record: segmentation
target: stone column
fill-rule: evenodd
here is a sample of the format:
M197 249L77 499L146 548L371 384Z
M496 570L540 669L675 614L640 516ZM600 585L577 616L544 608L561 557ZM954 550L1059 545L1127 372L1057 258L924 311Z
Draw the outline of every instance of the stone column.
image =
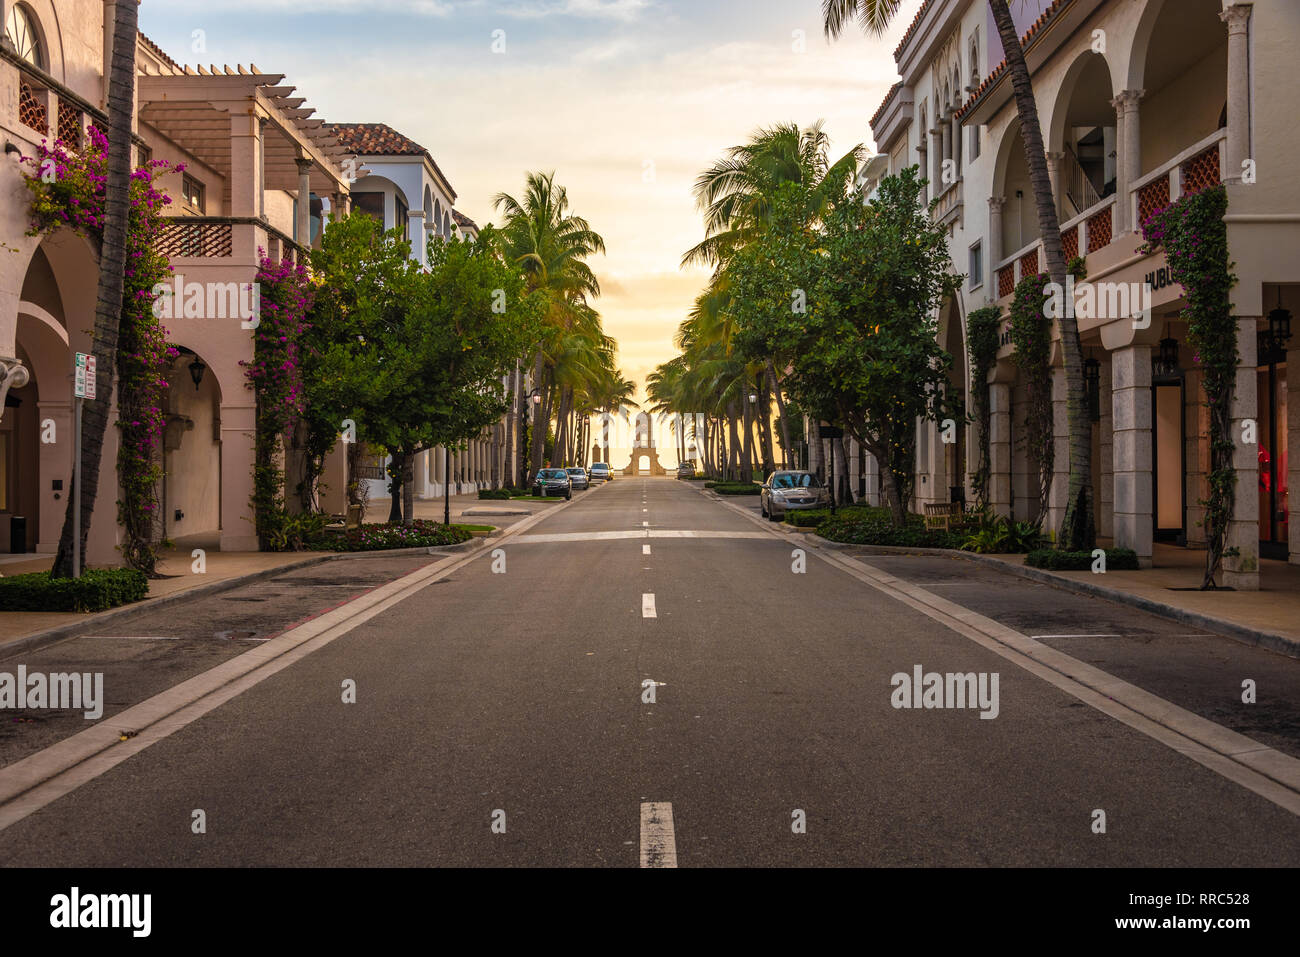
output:
M299 184L298 189L298 203L295 227L295 240L306 248L310 248L311 244L310 227L310 199L311 195L310 174L313 163L308 159L296 159L296 163L298 171Z
M427 265L427 246L425 232L425 223L423 210L408 210L408 221L407 228L409 241L415 254L414 258L423 266Z
M942 128L936 127L929 130L931 141L931 175L932 185L926 200L932 199L939 195L943 188L941 175L943 160L945 156L943 145Z
M1219 16L1228 26L1227 107L1228 130L1225 148L1225 161L1222 173L1224 183L1240 184L1244 163L1251 155L1249 28L1252 4L1233 4L1222 11Z
M266 166L265 142L267 119L258 117L258 181L264 185ZM265 188L258 190L258 217L266 219L265 204Z
M989 197L988 274L986 287L990 301L995 301L998 297L996 287L996 267L1004 257L1002 237L1003 237L1003 211L1006 200L1000 197Z
M1069 437L1067 385L1064 367L1057 366L1052 369L1051 390L1051 399L1053 415L1053 476L1048 496L1048 510L1044 528L1059 529L1062 525L1068 500L1069 478Z
M1134 549L1142 567L1150 567L1153 549L1152 427L1151 348L1147 345L1132 345L1115 350L1112 354L1112 383L1114 502L1114 541L1116 546Z
M1258 431L1257 360L1257 318L1239 318L1238 322L1237 347L1239 357L1234 392L1231 404L1231 434L1234 444L1233 466L1237 476L1234 505L1227 533L1226 550L1237 549L1238 555L1223 559L1223 585L1239 590L1259 590L1259 474L1258 441L1245 443L1240 440L1250 424Z
M254 218L261 215L264 190L261 159L261 125L257 118L246 113L231 113L231 174L229 180L231 195L229 216ZM232 256L238 263L255 264L257 260L258 231L250 227L237 227L232 230L233 244Z
M1097 493L1096 523L1099 537L1114 538L1114 502L1112 364L1108 355L1102 361L1099 371L1099 424L1100 428L1099 467L1099 486Z
M989 503L996 514L1011 517L1012 446L1011 439L1011 384L1006 382L994 382L989 385L990 425L990 458Z
M1139 102L1146 90L1126 90L1110 101L1117 111L1117 132L1118 150L1116 202L1113 229L1114 236L1119 236L1136 229L1140 225L1134 222L1135 204L1130 194L1133 184L1141 175L1141 151Z

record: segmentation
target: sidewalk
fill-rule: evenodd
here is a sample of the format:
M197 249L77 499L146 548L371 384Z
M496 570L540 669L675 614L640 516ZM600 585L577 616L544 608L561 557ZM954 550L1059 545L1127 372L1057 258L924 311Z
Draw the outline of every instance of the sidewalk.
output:
M220 552L215 535L186 537L176 540L175 547L163 552L158 567L164 578L150 580L148 600L170 596L223 582L228 584L298 565L314 563L342 553L330 552ZM507 527L562 499L544 500L538 503L504 500L479 500L476 494L451 496L450 502L452 523ZM0 612L0 650L14 641L48 630L86 622L100 615L120 613L120 608L98 613L29 612ZM53 554L33 554L29 556L0 556L0 575L11 576L49 570L53 562ZM415 502L415 518L441 522L444 512L443 499ZM388 517L389 499L370 502L365 518L366 523L383 522ZM192 551L200 547L205 551L206 572L201 574L194 573ZM122 607L129 609L142 607L137 604ZM481 514L464 515L467 510Z
M1136 571L1108 571L1101 575L1086 571L1051 571L1046 574L1093 588L1102 589L1180 611L1283 637L1300 645L1300 566L1269 560L1260 560L1261 589L1257 591L1200 591L1206 552L1157 543L1154 547L1153 568ZM1024 568L1024 555L991 555L983 557L1009 565Z

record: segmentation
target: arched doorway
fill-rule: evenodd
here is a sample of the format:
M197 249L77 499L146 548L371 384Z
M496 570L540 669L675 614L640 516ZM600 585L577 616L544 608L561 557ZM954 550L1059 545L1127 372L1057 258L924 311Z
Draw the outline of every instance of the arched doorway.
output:
M218 378L199 354L184 345L174 345L179 353L170 363L166 376L168 387L164 395L165 425L163 444L163 477L159 494L161 523L158 531L160 538L169 538L181 545L214 549L219 547L221 524L221 412L222 392Z

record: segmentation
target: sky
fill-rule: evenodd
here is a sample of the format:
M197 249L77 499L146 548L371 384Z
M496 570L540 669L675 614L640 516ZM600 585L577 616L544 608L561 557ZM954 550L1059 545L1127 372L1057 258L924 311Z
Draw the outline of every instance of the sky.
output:
M180 64L254 64L265 73L283 73L327 122L384 122L429 149L458 194L456 209L481 224L496 221L492 199L498 192L521 194L527 170L555 171L576 212L606 239L607 254L591 261L603 285L598 307L607 332L618 341L620 368L640 387L654 366L674 356L673 334L707 279L706 270L678 268L682 253L704 236L691 188L700 172L759 127L824 120L834 160L858 143L872 146L869 120L897 75L891 54L921 0L906 1L894 26L882 39L866 38L854 24L835 42L826 41L821 26L821 0L144 0L139 13L141 29ZM194 52L198 37L207 52Z

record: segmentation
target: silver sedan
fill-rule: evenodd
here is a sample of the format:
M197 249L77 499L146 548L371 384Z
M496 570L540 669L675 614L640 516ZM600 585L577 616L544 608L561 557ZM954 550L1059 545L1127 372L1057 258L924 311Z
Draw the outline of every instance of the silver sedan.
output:
M814 474L804 471L778 471L772 473L762 487L760 493L760 505L763 516L773 521L780 521L787 511L813 509L827 506L831 503L829 491Z

